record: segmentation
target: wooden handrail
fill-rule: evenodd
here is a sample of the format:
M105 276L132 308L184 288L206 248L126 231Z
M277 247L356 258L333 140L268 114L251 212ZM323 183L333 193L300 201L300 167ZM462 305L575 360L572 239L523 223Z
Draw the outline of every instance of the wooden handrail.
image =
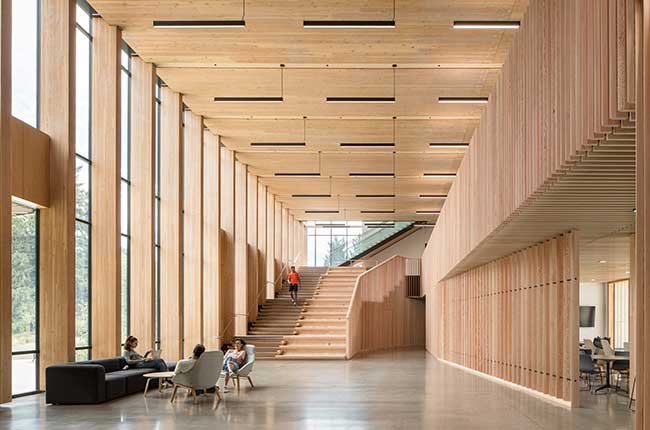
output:
M346 315L346 321L349 321L352 306L356 297L359 283L360 279L364 276L393 260L402 256L395 255L366 271L362 273L357 277L348 309Z

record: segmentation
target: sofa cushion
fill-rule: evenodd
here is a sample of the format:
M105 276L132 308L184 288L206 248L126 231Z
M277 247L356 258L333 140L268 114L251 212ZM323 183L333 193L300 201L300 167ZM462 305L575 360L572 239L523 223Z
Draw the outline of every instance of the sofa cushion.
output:
M121 357L111 357L113 358L100 359L85 361L78 362L75 364L95 364L100 365L104 367L106 373L117 371L122 369L126 365L126 361Z
M111 372L109 375L124 378L126 382L126 392L130 394L143 391L146 384L146 378L143 376L144 374L156 372L156 369L146 368L135 368L137 369L120 370L122 371Z
M116 375L117 372L107 373L105 378L105 382L106 400L111 400L123 396L127 393L127 377L123 375Z

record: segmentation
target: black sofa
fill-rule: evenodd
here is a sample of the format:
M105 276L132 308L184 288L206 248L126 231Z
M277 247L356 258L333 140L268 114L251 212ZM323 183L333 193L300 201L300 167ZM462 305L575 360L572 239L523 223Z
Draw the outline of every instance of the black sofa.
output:
M131 369L123 370L126 366L126 360L122 357L110 358L48 366L46 370L46 403L53 404L96 404L115 399L130 394L143 391L146 384L146 379L143 375L147 373L157 372L155 369ZM150 388L158 387L158 379L150 381ZM176 363L168 363L169 371L174 369Z

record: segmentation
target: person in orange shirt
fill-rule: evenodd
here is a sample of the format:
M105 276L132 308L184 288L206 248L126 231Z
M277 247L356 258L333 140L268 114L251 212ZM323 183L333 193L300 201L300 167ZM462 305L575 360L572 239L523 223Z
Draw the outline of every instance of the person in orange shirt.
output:
M289 290L293 304L296 306L298 301L298 291L300 279L299 273L295 271L295 266L291 266L289 275L288 276L289 286Z

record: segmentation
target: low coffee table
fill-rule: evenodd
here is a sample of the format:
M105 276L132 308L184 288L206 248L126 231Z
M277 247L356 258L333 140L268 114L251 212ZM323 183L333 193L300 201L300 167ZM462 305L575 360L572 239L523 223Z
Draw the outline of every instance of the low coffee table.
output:
M159 388L158 386L159 392L162 392L162 384L164 379L171 378L174 376L174 372L168 372L158 372L148 373L143 375L147 380L143 396L146 396L147 392L148 392L149 384L152 379L158 379Z

